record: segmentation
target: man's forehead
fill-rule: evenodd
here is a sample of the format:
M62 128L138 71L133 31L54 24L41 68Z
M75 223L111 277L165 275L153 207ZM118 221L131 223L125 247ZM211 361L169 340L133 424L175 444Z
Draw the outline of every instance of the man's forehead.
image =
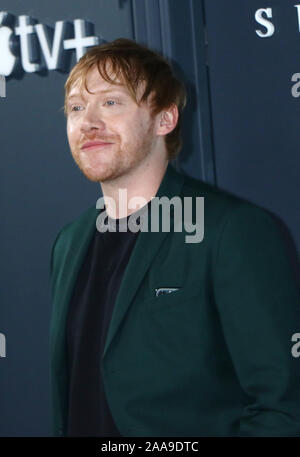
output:
M129 93L126 87L125 86L121 86L111 85L110 87L104 88L92 88L88 86L88 88L92 93L99 94L104 94L109 93L120 92ZM85 88L83 84L73 85L67 97L68 98L70 98L81 95L85 90Z
M116 75L110 72L108 74L109 78L111 78L113 82L110 82L104 79L99 72L97 67L92 67L84 77L79 77L72 85L69 92L67 98L69 98L80 95L84 92L86 92L86 88L93 93L97 93L120 92L132 96L125 82L124 78L120 77L121 76L116 77ZM144 91L145 85L144 81L141 81L138 86L136 92L137 98L141 97Z
M82 78L78 79L71 87L68 97L69 98L75 95L78 95L86 91L86 87L90 92L96 93L118 92L123 92L128 93L128 89L124 83L113 84L103 80L101 76L92 79L88 77L84 79Z

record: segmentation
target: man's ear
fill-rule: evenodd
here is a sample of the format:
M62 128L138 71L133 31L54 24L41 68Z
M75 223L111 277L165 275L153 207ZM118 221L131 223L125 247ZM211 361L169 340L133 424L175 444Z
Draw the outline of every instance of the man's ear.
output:
M165 135L169 133L176 127L179 115L177 106L174 104L169 107L170 108L165 109L160 113L159 114L157 131L157 135Z

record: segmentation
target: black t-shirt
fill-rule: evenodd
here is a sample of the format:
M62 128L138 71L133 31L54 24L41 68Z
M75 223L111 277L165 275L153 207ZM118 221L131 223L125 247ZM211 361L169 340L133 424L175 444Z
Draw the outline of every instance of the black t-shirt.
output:
M106 223L116 223L116 231L99 232L96 228L77 279L69 306L67 322L67 338L69 381L69 404L68 413L67 436L121 436L115 424L107 403L102 379L100 363L105 344L106 337L114 305L121 281L139 232L122 231L127 224L129 216L124 218L115 220L109 218L105 219ZM149 207L149 203L139 211L143 211Z

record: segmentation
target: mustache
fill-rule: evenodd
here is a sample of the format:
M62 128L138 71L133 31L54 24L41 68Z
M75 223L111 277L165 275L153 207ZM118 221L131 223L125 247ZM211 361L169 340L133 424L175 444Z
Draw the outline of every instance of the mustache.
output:
M80 145L82 145L86 143L87 142L98 142L109 143L113 143L117 141L119 139L115 136L116 137L109 137L93 135L94 136L86 136L80 141Z
M87 141L108 141L106 142L117 140L115 139L119 138L119 135L100 135L96 133L91 135L87 134L83 135L82 138L80 138L81 141L79 142L83 143Z

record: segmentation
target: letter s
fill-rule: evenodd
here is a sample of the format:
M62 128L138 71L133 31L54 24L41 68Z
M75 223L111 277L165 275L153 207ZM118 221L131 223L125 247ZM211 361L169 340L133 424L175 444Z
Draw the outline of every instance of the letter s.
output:
M273 35L275 31L275 26L269 21L263 17L264 12L268 18L272 18L272 8L260 8L262 9L258 9L255 13L255 17L256 21L267 29L265 33L259 30L256 30L256 34L260 37L264 38L269 37Z

